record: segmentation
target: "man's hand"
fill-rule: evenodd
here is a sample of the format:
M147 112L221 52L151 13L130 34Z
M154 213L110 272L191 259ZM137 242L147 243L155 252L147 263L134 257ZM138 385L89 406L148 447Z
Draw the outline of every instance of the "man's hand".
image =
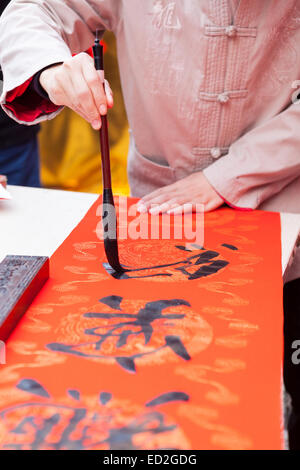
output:
M85 119L90 122L94 129L100 129L101 125L101 115L107 114L107 107L113 107L113 94L107 81L105 79L105 93L100 73L95 70L93 59L87 53L80 53L62 64L51 67L43 71L40 76L40 84L48 94L51 101L58 106L67 106L79 114Z
M221 206L224 202L205 177L202 172L198 172L192 174L185 178L155 191L144 197L139 202L137 208L139 212L149 212L153 215L166 212L175 214L178 213L182 213L183 207L192 209L192 206L196 204L203 204L205 211L211 211Z

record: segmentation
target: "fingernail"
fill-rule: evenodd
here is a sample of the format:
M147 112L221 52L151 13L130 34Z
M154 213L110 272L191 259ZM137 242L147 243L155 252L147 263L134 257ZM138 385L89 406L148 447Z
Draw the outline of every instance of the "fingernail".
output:
M153 215L157 215L160 211L161 206L157 206L152 208L149 210L149 213Z
M100 113L101 115L105 115L107 111L107 107L105 105L101 105L100 108Z
M137 211L141 213L146 213L147 211L147 207L145 205L140 203L140 204L137 205Z
M96 130L100 129L101 125L101 122L98 120L94 120L92 123L92 127Z
M178 215L182 214L183 210L182 206L178 206L178 207L168 210L167 213L168 215L172 215L173 214Z

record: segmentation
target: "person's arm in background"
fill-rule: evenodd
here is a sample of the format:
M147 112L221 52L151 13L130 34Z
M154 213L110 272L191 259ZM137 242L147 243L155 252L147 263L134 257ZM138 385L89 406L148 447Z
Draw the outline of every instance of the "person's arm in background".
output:
M100 124L100 106L104 106L106 114L107 105L112 106L112 96L107 86L107 99L101 81L94 68L92 58L83 52L93 44L95 29L115 30L119 22L119 9L122 3L118 0L99 0L97 4L86 0L13 0L2 16L0 22L0 61L4 77L4 84L1 100L2 107L11 117L22 123L36 123L55 116L62 106L66 105L73 109L84 117L98 128ZM63 63L47 69L41 74L40 81L51 101L44 99L29 86L34 75L49 65Z

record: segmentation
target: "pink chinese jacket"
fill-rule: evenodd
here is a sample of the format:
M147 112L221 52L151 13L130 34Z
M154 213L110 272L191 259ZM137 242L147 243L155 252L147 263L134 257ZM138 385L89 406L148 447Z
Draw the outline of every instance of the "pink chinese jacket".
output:
M14 0L3 14L0 23L0 61L4 76L1 105L8 114L19 122L32 124L54 117L60 110L37 96L31 96L27 89L32 76L47 65L67 60L72 55L86 50L92 45L96 28L112 30L117 38L119 64L123 90L131 131L128 170L132 194L139 197L159 187L169 184L194 172L203 170L206 177L220 195L233 207L291 212L300 212L300 106L297 97L300 92L300 0L64 0ZM300 276L300 254L298 249L298 261L290 272L289 278Z

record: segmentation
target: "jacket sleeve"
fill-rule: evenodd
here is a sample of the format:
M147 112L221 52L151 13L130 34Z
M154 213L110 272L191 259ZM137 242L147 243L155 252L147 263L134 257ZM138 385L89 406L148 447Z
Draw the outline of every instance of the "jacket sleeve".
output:
M231 146L228 154L217 161L203 171L208 180L225 201L234 207L248 209L256 209L264 201L278 193L293 181L300 176L300 104L294 103L279 114L245 134Z
M32 77L39 71L49 65L67 60L73 55L87 50L93 43L96 29L115 31L118 27L121 16L120 12L122 0L67 0L13 0L0 18L0 62L4 77L3 86L0 102L6 113L11 117L21 123L33 124L55 116L60 109L51 107L35 97L31 101L28 96L25 102L21 100L22 116L27 115L26 121L17 118L14 106L20 98L20 92L15 91L20 87L24 89L24 84L29 84ZM42 109L40 114L38 108Z

